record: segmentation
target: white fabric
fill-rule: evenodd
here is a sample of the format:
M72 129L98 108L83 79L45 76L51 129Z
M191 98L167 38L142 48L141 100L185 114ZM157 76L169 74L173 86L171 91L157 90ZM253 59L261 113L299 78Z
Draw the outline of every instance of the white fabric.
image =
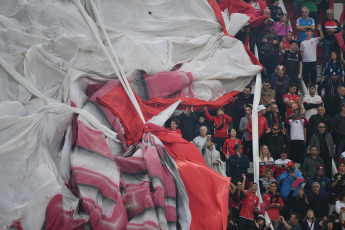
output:
M311 38L307 40L304 40L301 44L302 58L303 62L315 62L317 57L317 46L320 42L319 37L315 38Z
M298 120L293 121L292 119L289 120L290 130L290 136L291 140L304 140L304 119Z
M277 159L276 161L275 159L275 163L274 161L275 165L285 165L286 166L288 162L292 161L289 159L281 160L283 159Z
M200 152L202 152L202 148L207 138L206 136L204 137L198 136L194 138L193 141L193 142Z
M315 94L316 95L312 96L308 94L303 97L303 103L305 102L309 103L316 104L320 103L320 105L323 103L321 98L320 96ZM317 114L317 108L313 108L308 110L305 109L305 117L309 120L312 115Z

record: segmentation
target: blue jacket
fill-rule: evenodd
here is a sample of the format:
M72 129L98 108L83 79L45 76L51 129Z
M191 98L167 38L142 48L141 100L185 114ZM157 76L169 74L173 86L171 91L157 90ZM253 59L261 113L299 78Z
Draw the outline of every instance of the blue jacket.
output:
M230 176L234 178L242 177L242 173L243 174L247 175L247 169L249 168L250 164L247 155L243 154L242 154L240 158L235 154L231 156L230 157L228 161L230 166Z
M284 200L288 200L288 196L292 188L292 185L295 180L289 175L288 171L286 171L278 177L278 186L280 189L280 194L283 199ZM302 183L302 181L295 189L293 195L295 197L297 196L297 192L300 187L301 187ZM303 178L301 174L298 171L294 170L295 176L296 174L296 180L298 177Z
M285 74L283 78L284 78L283 81L283 92L277 92L276 88L277 78L278 80L278 76L275 72L271 77L271 89L275 90L276 91L276 95L280 93L281 93L282 96L287 93L288 93L290 81L290 78Z
M308 195L312 194L312 185L314 182L318 182L320 185L320 193L321 195L329 197L331 194L332 187L331 186L331 182L329 178L323 175L320 180L318 180L316 174L315 175L309 178L306 183L304 189L305 189L305 193Z

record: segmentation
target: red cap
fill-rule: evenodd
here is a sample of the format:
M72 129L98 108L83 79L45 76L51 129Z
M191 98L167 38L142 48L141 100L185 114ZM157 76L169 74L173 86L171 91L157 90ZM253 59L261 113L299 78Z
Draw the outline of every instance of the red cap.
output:
M282 70L282 71L286 72L286 70L285 66L281 65L280 65L276 67L277 72L278 70Z
M293 161L289 161L287 164L287 167L294 167L294 162Z

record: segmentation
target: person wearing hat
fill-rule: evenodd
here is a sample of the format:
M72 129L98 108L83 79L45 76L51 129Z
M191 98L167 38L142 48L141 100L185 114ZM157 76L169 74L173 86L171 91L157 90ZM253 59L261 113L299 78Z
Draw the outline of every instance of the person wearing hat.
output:
M278 107L280 113L283 119L285 118L285 107L283 99L283 96L287 93L289 89L290 79L286 73L285 74L286 69L284 65L280 65L276 67L276 73L274 73L271 77L271 89L273 89L276 93L276 103Z
M278 41L279 43L279 37L274 31L274 26L275 24L273 20L269 20L267 24L267 28L261 35L258 39L259 51L259 56L261 64L265 67L266 72L267 73L263 75L263 78L269 78L273 73L279 59L279 46Z
M313 193L312 186L316 181L320 186L320 188L319 193L324 196L328 198L331 194L332 190L331 183L330 179L324 175L325 173L325 168L322 164L318 164L316 168L316 173L308 179L305 185L305 191L307 195L309 195Z
M308 86L310 80L310 83L315 85L317 76L316 68L317 50L317 46L323 38L324 37L320 24L317 28L317 29L320 33L320 37L312 38L313 29L309 27L307 28L306 29L306 40L304 40L301 44L300 51L301 49L302 55L302 66L303 64L302 76L306 86Z
M302 175L295 169L293 161L289 161L287 164L287 170L278 177L278 186L280 189L280 194L283 198L284 202L288 200L288 196L292 188L294 187L295 191L294 189L293 197L296 197L298 188L301 187L304 180Z
M270 229L271 223L270 223L266 225L265 217L262 215L258 215L256 218L255 224L255 228L253 229L258 230L263 230Z
M266 111L266 107L263 105L259 105L257 110L258 112L258 123L259 139L260 139L264 132L270 132L270 129L268 128L267 121L264 115L265 115ZM252 117L250 117L247 127L249 134L249 139L252 140Z

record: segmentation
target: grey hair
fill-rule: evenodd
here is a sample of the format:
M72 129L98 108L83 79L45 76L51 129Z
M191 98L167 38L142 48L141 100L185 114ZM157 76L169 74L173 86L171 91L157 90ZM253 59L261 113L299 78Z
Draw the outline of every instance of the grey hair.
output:
M304 7L300 10L303 11L304 9L307 10L309 13L310 11L308 7Z
M329 12L334 13L333 9L329 9L325 12L328 13Z
M201 126L199 129L199 130L203 127L205 127L207 129L205 130L209 130L207 128L206 126Z
M338 86L337 91L338 92L343 88L345 88L344 86Z
M314 182L312 185L312 186L317 185L319 188L320 186L320 184L318 182Z

